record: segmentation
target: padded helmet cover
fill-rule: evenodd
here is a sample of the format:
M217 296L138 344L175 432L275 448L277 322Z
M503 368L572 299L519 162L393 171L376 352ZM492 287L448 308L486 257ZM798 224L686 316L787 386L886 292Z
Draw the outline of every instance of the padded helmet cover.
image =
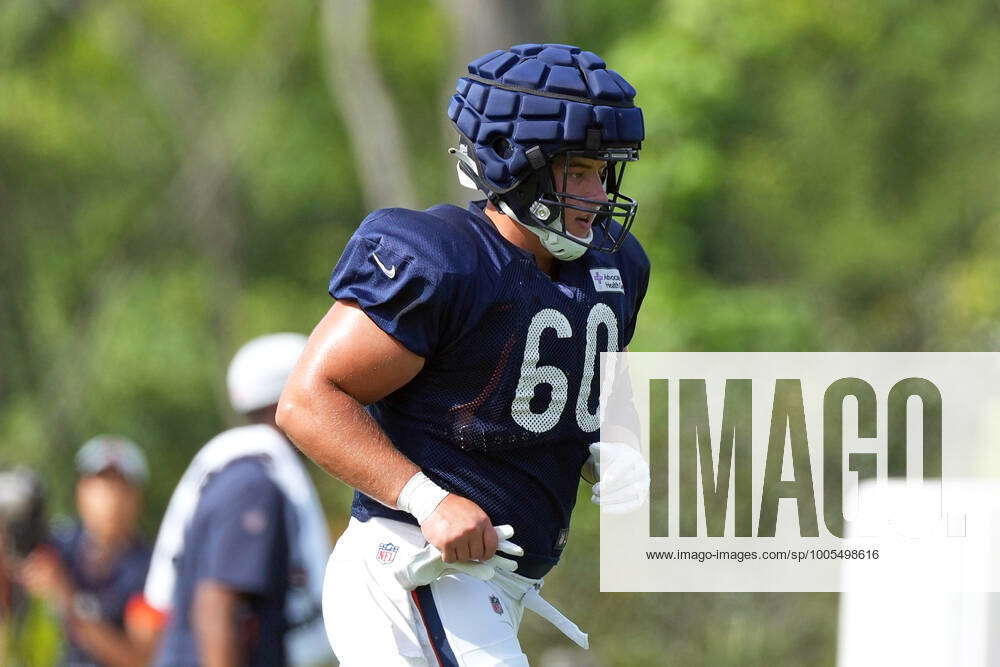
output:
M638 149L644 137L642 111L634 105L635 89L594 53L571 46L556 44L524 44L487 54L469 64L468 75L459 79L456 94L451 98L448 114L474 155L481 179L494 193L504 193L518 186L535 168L526 152L537 146L547 160L567 150L590 150L620 147Z

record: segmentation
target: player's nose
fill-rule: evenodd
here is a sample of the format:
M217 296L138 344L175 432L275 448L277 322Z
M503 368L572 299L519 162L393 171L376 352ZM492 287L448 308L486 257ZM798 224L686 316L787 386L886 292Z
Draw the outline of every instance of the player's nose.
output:
M587 177L583 194L585 198L596 200L603 202L608 200L607 194L604 185L603 180L598 172L593 172Z

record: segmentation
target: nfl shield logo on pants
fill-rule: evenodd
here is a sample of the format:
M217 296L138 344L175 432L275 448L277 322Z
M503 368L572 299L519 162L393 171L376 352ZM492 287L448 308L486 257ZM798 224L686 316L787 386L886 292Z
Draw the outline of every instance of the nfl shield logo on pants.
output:
M491 603L493 611L497 614L503 614L503 608L500 601L498 597L492 594L489 599Z
M376 555L376 560L383 564L388 564L393 562L400 547L390 542L386 542L384 543L380 543Z

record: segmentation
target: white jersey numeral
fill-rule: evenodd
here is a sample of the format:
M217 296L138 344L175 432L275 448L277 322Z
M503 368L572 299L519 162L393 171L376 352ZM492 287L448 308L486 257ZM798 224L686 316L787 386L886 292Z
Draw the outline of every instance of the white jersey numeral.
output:
M541 336L546 329L554 329L558 338L566 338L572 336L572 328L566 317L556 309L544 309L536 314L529 325L521 373L512 407L512 414L514 421L527 430L537 433L542 433L551 429L558 423L568 397L568 379L560 369L554 366L539 366ZM531 410L530 402L535 394L536 387L541 384L549 384L552 389L550 402L542 413L536 413Z
M598 328L603 325L606 329L607 335L607 351L618 352L618 330L617 321L611 308L603 303L598 303L591 310L588 316L586 336L586 347L583 372L577 403L576 416L579 427L585 432L592 432L598 429L600 407L591 414L588 407L598 354L597 347L597 336ZM614 372L607 372L606 377L612 377Z
M554 309L544 309L536 314L529 325L521 372L511 410L514 421L527 430L536 433L544 433L557 425L563 413L568 397L568 379L566 373L554 366L540 366L540 343L544 331L551 328L559 338L569 338L573 334L571 324L563 314ZM618 326L613 310L604 303L597 303L588 315L583 373L578 391L576 406L576 417L579 427L585 432L595 431L599 426L599 409L592 414L588 407L597 358L597 335L600 327L605 326L608 342L607 351L618 352ZM533 412L530 403L541 383L551 386L551 397L543 412Z

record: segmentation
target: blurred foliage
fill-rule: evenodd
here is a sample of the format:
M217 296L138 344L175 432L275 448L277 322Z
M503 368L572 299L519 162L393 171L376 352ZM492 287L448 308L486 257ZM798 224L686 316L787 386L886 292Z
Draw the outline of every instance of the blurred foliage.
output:
M328 306L325 283L348 235L367 210L335 96L363 92L329 90L319 7L309 2L7 0L0 13L0 463L23 462L42 470L57 509L71 510L74 449L94 432L124 432L144 445L153 469L145 525L152 534L175 480L199 445L231 423L221 379L230 355L246 338L275 330L308 331ZM817 0L642 0L624 3L553 1L540 7L553 41L579 43L600 53L636 86L648 125L643 159L626 174L626 190L642 203L634 230L653 259L654 273L633 350L970 350L994 348L1000 334L1000 211L995 183L1000 163L1000 4L986 0L821 3ZM835 646L836 595L596 595L596 513L582 494L567 559L546 583L550 598L592 633L592 664L832 664ZM458 72L448 71L454 26L440 3L388 0L374 4L370 42L382 75L398 106L407 145L399 149L426 206L446 196L453 174L443 150L452 141L441 118L447 93ZM315 475L335 531L346 523L349 492L319 472ZM522 633L529 656L565 643L549 625L531 620Z

